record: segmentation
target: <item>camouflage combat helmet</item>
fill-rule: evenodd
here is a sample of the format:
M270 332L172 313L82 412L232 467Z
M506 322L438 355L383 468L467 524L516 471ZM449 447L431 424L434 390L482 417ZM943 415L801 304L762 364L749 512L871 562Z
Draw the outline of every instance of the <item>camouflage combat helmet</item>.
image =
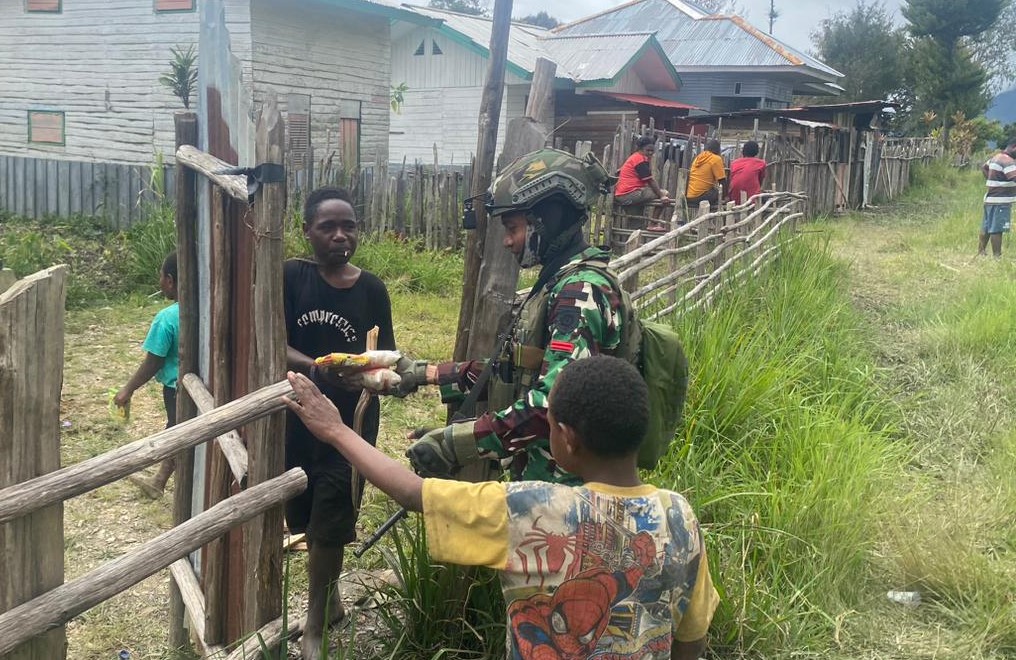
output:
M591 152L581 159L563 151L548 148L526 154L504 167L489 189L485 204L488 215L492 217L515 211L528 211L540 202L556 195L561 197L583 214L595 202L597 197L608 192L613 182L605 169Z

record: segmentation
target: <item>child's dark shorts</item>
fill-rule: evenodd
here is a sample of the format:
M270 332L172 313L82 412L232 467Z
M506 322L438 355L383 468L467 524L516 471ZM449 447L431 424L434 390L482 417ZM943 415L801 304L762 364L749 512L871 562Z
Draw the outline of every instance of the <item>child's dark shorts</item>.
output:
M353 484L354 469L337 450L319 441L291 413L287 416L286 469L302 467L308 475L307 490L286 502L285 511L287 525L291 533L305 533L309 542L332 547L346 545L356 540L356 523L358 518L360 499L364 486L364 479L358 474ZM372 445L376 444L379 407L376 400L364 420L364 437Z

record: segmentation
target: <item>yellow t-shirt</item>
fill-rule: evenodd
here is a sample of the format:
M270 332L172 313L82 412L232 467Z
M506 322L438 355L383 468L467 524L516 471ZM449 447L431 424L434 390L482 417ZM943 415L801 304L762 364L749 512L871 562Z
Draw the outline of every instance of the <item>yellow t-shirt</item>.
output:
M720 181L726 178L723 160L721 156L710 151L702 151L694 160L689 171L686 198L695 198L704 195Z
M646 485L628 489L593 483L578 487L540 482L474 483L427 479L423 488L423 506L430 556L439 561L468 565L483 565L499 570L508 607L509 657L529 657L541 646L571 657L610 654L641 656L646 650L651 657L669 652L673 639L693 641L705 636L718 601L698 523L687 501L681 495Z

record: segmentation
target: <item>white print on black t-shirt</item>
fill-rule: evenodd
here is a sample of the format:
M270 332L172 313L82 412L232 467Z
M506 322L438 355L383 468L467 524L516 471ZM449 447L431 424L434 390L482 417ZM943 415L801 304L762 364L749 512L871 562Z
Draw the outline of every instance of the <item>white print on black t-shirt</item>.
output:
M312 324L325 325L330 325L337 328L347 342L357 342L357 335L355 327L344 317L327 310L322 310L318 309L303 314L297 321L297 327L305 327Z

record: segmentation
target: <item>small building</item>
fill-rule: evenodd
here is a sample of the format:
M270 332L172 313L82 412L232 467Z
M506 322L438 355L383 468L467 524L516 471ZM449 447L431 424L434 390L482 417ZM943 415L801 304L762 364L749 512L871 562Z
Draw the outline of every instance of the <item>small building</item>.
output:
M0 3L0 209L35 215L70 212L132 214L132 209L114 209L109 200L133 205L144 177L142 167L151 165L160 152L170 161L174 150L173 113L183 106L158 79L169 70L170 48L197 48L201 11L196 0L16 0ZM291 154L307 169L314 159L332 158L349 168L387 158L390 105L391 25L396 21L403 25L428 24L430 19L402 8L393 0L221 0L231 39L231 48L252 91L255 111L269 88L275 89L288 124ZM92 189L88 199L49 203L50 193L71 185L58 179L70 163L103 164L101 178L94 167L87 168L88 181L75 184Z
M499 125L498 149L503 144L505 128L511 119L523 116L537 58L545 58L557 63L553 114L540 120L556 127L555 137L590 140L589 130L604 129L612 137L621 114L655 114L686 115L690 107L659 97L680 90L681 80L655 36L649 31L603 35L594 37L558 35L538 27L515 23L510 30L504 99ZM434 22L429 25L398 25L392 30L392 85L406 84L403 104L391 116L390 154L393 162L417 160L444 165L468 164L476 148L477 122L486 78L492 22L489 18L421 7L405 7Z
M821 97L838 95L843 91L838 83L844 75L816 59L798 51L753 26L741 17L709 14L691 3L680 0L634 0L613 8L556 28L553 33L560 36L585 36L652 31L683 81L680 90L659 95L701 109L705 114L751 109L776 109L790 107L795 96Z

